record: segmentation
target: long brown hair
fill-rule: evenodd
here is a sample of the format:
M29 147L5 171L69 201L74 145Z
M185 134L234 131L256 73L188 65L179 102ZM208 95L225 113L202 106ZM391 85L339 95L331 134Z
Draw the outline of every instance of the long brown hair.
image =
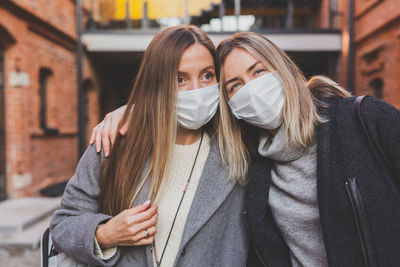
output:
M242 49L257 57L269 71L277 71L281 79L284 90L285 99L281 115L286 138L287 144L296 147L306 147L310 145L314 142L315 132L315 126L325 121L317 112L317 106L325 106L321 100L325 97L346 97L351 94L345 90L329 78L322 76L316 76L307 81L302 73L296 65L287 55L283 50L278 47L267 38L260 34L250 32L236 33L233 38L227 39L220 43L217 49L217 60L220 67L220 126L217 131L221 155L225 163L230 167L230 171L234 176L243 177L247 170L248 166L248 160L251 148L244 143L244 132L243 123L240 123L233 115L228 106L228 99L225 88L223 68L227 57L235 48ZM245 127L245 131L249 131L249 127Z
M207 35L195 26L176 26L167 28L156 34L146 50L122 120L120 126L126 122L130 111L134 104L134 114L131 118L126 136L117 136L115 143L109 158L104 160L100 176L100 192L99 199L101 212L114 216L126 209L131 207L135 194L139 190L141 179L150 179L148 198L157 196L168 161L170 150L175 141L177 125L176 119L175 94L177 86L179 62L184 51L192 45L196 43L202 44L209 50L215 61L215 47ZM147 162L149 171L143 173Z

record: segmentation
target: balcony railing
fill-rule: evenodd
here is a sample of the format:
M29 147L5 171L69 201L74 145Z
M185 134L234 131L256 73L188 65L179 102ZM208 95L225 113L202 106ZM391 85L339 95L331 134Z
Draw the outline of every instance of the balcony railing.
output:
M275 31L299 31L320 29L329 30L340 28L339 17L336 0L331 0L328 6L321 6L321 0L201 0L115 0L84 0L84 6L89 15L86 24L86 31L107 30L126 30L149 31L180 24L194 24L209 32L256 31L270 30Z

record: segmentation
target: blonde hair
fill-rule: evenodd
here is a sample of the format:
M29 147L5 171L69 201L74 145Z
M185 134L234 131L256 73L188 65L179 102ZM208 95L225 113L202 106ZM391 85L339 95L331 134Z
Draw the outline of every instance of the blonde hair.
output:
M326 77L320 76L315 76L307 83L304 76L295 64L286 54L286 53L264 36L256 33L248 32L234 34L233 38L225 40L218 45L217 50L217 58L220 69L220 82L221 86L220 95L220 122L217 131L221 155L225 163L229 166L231 175L235 176L239 181L243 182L245 178L249 164L249 148L243 141L244 132L240 122L234 117L228 105L228 99L225 88L223 70L226 58L235 48L245 50L260 60L263 65L270 71L275 71L279 74L284 91L285 98L281 115L285 134L288 145L295 147L306 147L314 142L316 125L325 121L318 113L317 106L323 106L322 97L338 96L345 97L351 95L333 81Z
M215 47L207 35L195 26L177 26L168 28L156 34L146 50L124 114L119 126L124 125L128 119L129 112L135 103L134 114L131 118L126 136L117 135L110 157L104 160L100 177L100 193L99 197L101 212L114 216L126 209L130 208L135 197L140 189L140 180L150 178L148 198L156 198L159 191L170 154L171 147L175 142L177 124L176 120L175 93L177 86L179 62L184 51L196 42L207 48L215 59ZM148 169L143 178L143 172L148 162Z

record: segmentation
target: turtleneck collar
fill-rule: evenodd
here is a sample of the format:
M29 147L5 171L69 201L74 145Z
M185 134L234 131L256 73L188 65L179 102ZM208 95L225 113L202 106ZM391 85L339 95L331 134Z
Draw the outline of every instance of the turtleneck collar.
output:
M263 131L260 133L258 151L261 156L270 158L275 161L284 162L288 162L299 159L304 153L305 148L296 148L292 147L288 144L287 139L285 135L284 127L280 127L278 131L275 136L271 136L267 131Z

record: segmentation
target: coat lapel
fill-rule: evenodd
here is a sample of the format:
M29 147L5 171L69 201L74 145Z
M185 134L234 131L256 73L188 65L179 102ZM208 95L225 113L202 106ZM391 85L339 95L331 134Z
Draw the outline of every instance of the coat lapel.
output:
M215 139L212 139L210 151L203 170L188 216L186 222L180 246L179 254L193 236L198 232L209 219L222 204L232 190L236 183L235 181L228 180L228 171L226 167L222 162Z
M252 245L265 264L268 266L291 266L289 250L280 232L273 219L268 203L269 191L271 180L271 169L273 164L271 160L263 158L264 159L253 159L249 171L249 182L246 189L246 220L250 237L252 241Z
M147 200L147 195L149 188L150 179L147 179L144 183L137 196L133 203L132 207L134 207L143 203ZM153 266L153 261L152 246L148 245L143 247L145 255L146 261L146 266ZM129 249L130 255L134 258L136 257L135 252L139 250L135 249ZM147 171L149 167L149 160L146 164L142 173L145 174Z

